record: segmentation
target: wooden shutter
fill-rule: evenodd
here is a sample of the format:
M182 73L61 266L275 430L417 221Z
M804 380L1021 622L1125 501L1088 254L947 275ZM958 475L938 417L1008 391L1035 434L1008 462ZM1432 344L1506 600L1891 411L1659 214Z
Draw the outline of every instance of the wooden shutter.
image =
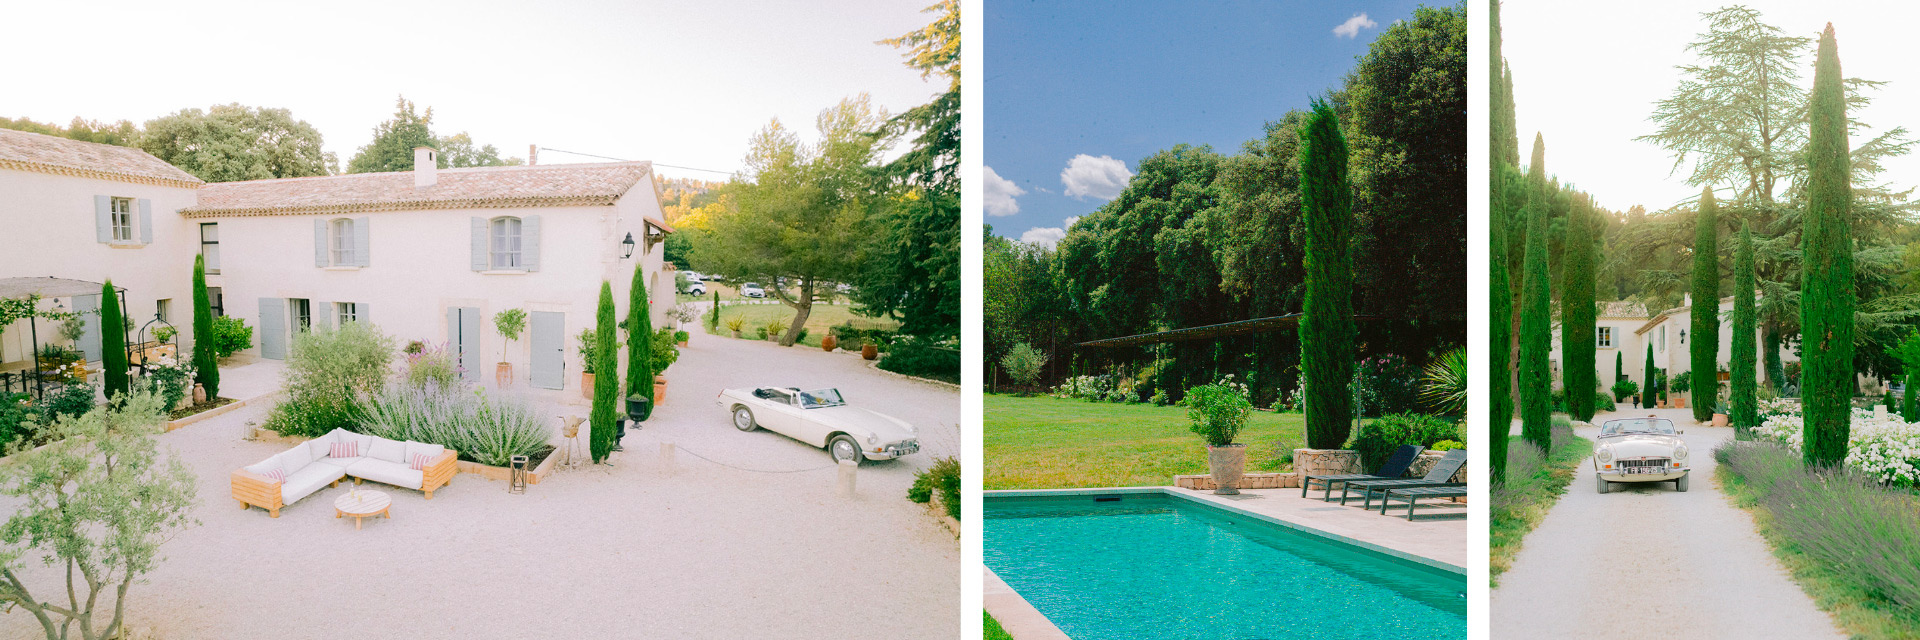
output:
M309 301L309 312L312 326L317 329L324 328L331 328L336 310L333 302L321 301Z
M150 245L153 241L153 234L151 208L151 200L143 198L137 200L140 230L139 236L141 244Z
M470 266L473 271L486 271L489 265L488 238L488 220L478 217L471 217L470 221L471 241L471 253Z
M286 325L287 305L285 299L275 298L259 298L260 330L258 334L260 338L261 357L268 359L285 360L288 335Z
M330 265L329 254L329 242L327 236L327 222L323 219L315 219L314 224L314 248L315 266L324 268Z
M370 265L370 223L368 217L360 217L353 220L355 259L355 266L366 267Z
M361 323L371 325L370 314L369 310L370 304L362 302L360 303L355 303L356 320Z
M522 217L521 233L522 237L521 244L522 266L526 271L531 272L539 271L540 265L540 242L541 216L535 215Z
M101 243L111 243L113 239L111 212L111 196L95 195L96 213L96 223L97 241Z

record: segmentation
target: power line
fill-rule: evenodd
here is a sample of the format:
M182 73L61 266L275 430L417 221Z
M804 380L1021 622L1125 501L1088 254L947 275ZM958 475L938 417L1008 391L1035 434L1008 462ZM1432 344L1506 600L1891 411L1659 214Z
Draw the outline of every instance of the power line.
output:
M539 149L543 151L565 153L582 156L622 162L631 162L631 160L578 152L543 147ZM654 164L658 166L705 172L716 173L726 175L732 175L732 171L723 171L690 167L654 162Z

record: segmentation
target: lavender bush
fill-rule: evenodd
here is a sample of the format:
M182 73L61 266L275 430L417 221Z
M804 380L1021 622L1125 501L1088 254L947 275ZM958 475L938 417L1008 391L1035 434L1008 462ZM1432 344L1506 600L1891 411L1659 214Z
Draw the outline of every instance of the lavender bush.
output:
M528 402L516 396L489 397L481 388L469 392L460 386L430 382L424 385L393 385L363 404L357 431L393 440L409 440L447 446L482 464L505 466L514 455L534 455L547 448L551 432Z

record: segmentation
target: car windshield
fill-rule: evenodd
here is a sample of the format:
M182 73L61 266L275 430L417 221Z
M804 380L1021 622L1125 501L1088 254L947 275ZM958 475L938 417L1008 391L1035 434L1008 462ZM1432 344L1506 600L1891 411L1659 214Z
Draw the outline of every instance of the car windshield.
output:
M808 409L842 406L844 402L839 392L835 389L831 388L800 392L800 407Z
M752 282L747 282L742 285L742 288L751 289L755 289L760 288L760 284Z
M1602 424L1601 435L1613 435L1634 433L1675 434L1674 424L1669 420L1658 418L1637 418L1633 419L1610 420Z

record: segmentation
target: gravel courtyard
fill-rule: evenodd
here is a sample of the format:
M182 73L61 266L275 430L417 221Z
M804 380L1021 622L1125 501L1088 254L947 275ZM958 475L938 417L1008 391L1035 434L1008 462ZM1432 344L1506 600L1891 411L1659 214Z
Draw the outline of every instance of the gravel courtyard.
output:
M959 455L959 393L952 387L910 380L870 368L856 355L697 334L670 370L667 397L642 430L629 432L611 465L558 474L513 496L503 483L460 474L428 502L419 492L369 484L393 497L392 520L368 520L363 531L333 514L332 500L347 488L324 489L270 518L260 509L242 510L229 496L228 472L284 450L285 444L242 440L247 423L260 421L271 403L261 403L160 436L160 445L186 460L199 477L198 525L164 547L164 564L130 592L132 628L156 638L719 638L956 638L960 630L958 540L905 495L914 473L939 456ZM754 385L838 386L851 403L909 420L921 429L922 452L905 460L862 465L854 499L834 496L835 471L826 453L769 432L738 433L713 399L722 388ZM26 573L38 596L52 599L63 585L58 571L34 565ZM0 637L39 637L29 613L0 614ZM552 415L586 415L586 406L555 403L563 395L548 392L539 400ZM673 442L680 453L669 466L657 454L659 442Z

